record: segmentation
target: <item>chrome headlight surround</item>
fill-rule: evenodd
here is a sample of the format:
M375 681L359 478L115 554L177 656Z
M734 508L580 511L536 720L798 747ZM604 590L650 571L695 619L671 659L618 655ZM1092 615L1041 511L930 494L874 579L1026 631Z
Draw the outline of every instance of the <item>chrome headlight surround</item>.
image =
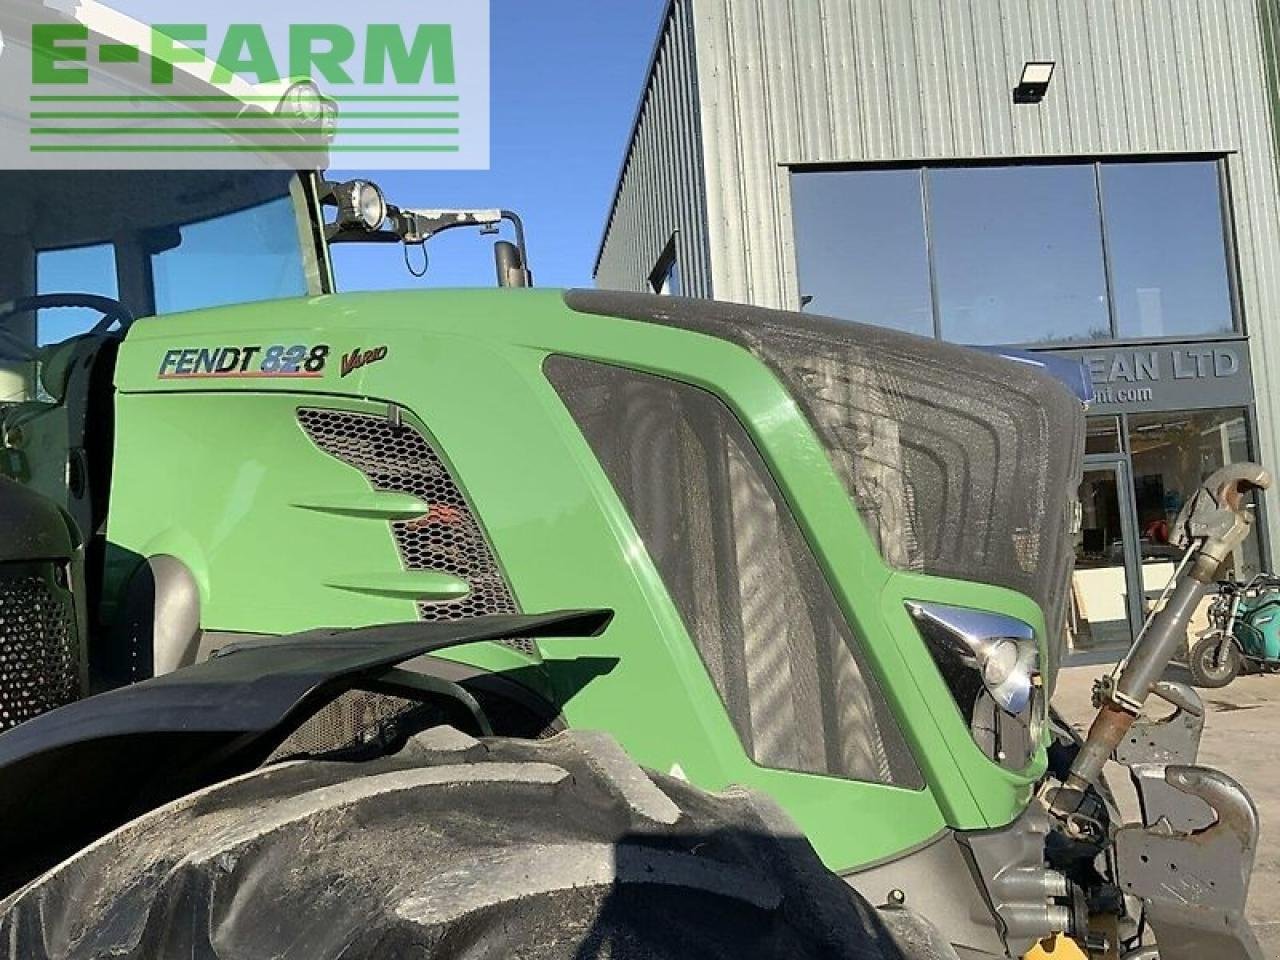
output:
M974 739L989 759L1008 769L1022 770L1034 757L1045 736L1047 707L1041 676L1041 656L1033 627L1020 620L991 612L913 600L906 606Z

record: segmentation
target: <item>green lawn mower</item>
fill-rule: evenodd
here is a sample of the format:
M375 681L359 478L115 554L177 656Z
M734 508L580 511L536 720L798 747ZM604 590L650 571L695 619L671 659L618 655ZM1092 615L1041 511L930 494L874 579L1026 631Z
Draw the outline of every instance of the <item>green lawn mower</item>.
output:
M7 209L0 252L0 417L4 537L0 572L0 954L22 960L113 957L332 958L1020 957L1058 933L1097 957L1261 958L1242 914L1257 840L1257 813L1240 785L1195 763L1197 726L1141 715L1152 693L1197 716L1195 693L1160 680L1195 605L1251 522L1239 496L1271 483L1259 467L1237 467L1210 479L1178 524L1190 558L1178 586L1101 699L1089 738L1072 738L1048 709L1061 657L1084 433L1081 401L1031 366L876 328L734 304L598 291L534 291L520 218L505 211L419 211L393 204L369 181L336 183L304 170L0 173ZM331 253L344 242L420 245L459 226L511 231L496 249L500 290L337 294ZM1099 788L1104 760L1131 763L1144 819L1125 824ZM1161 763L1133 747L1160 741Z

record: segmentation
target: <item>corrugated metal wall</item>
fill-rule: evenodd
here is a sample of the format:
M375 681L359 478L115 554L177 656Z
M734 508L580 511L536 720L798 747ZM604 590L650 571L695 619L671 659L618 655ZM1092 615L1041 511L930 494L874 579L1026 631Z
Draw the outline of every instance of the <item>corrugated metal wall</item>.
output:
M1271 115L1273 119L1272 131L1276 149L1277 176L1280 180L1280 2L1276 0L1257 0L1260 20L1262 27L1264 71L1268 79L1268 91Z
M1280 225L1277 221L1280 189L1280 0L1257 0L1257 10L1262 36L1262 70L1268 87L1264 106L1269 107L1273 179L1268 186L1262 171L1262 156L1252 162L1243 156L1236 165L1256 167L1255 191L1264 193L1267 201L1265 210L1259 208L1253 223L1253 242L1258 244L1250 268L1258 273L1250 299L1246 300L1251 334L1250 351L1254 366L1258 429L1261 441L1260 460L1280 478L1280 397L1274 396L1280 386L1280 281ZM1280 497L1273 493L1269 499L1268 523L1273 566L1280 562L1280 511L1275 504ZM1238 190L1234 206L1238 208L1248 200L1248 193L1240 197ZM1259 123L1265 132L1267 125L1264 117Z
M694 0L714 272L718 296L770 305L794 305L796 299L785 163L1239 150L1231 162L1248 305L1255 311L1280 309L1275 278L1278 240L1274 152L1260 36L1259 4L1277 0L807 0L799 4L766 0ZM1014 105L1011 94L1025 60L1050 59L1058 63L1050 94L1042 105Z
M601 256L600 285L641 290L673 230L679 230L687 292L770 306L798 305L787 164L935 159L1208 152L1227 153L1243 307L1250 333L1263 461L1280 467L1280 121L1279 0L674 0ZM1049 59L1058 63L1049 95L1041 105L1014 105L1011 93L1026 60ZM1272 539L1280 548L1280 510L1270 510Z
M682 1L669 7L654 57L648 87L640 107L596 269L597 284L602 288L647 291L649 278L673 237L684 293L706 297L712 294L705 200L698 91L691 7Z

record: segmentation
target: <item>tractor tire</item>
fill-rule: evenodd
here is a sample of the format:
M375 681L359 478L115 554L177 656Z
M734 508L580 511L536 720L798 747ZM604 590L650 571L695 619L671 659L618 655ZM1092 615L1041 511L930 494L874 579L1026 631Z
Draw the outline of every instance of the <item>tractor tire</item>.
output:
M0 902L0 942L9 960L164 960L171 957L270 960L671 960L675 958L904 960L911 956L955 956L946 945L928 944L915 925L871 907L825 867L781 810L760 795L735 789L714 796L670 777L646 773L605 735L573 731L544 740L476 739L447 726L412 736L395 755L359 762L304 760L268 766L200 791L139 817Z
M1218 651L1222 644L1222 637L1218 635L1210 635L1201 639L1193 646L1188 658L1188 666L1194 685L1201 688L1214 689L1224 687L1237 677L1242 667L1242 659L1239 649L1234 642L1228 642L1224 653L1220 657Z

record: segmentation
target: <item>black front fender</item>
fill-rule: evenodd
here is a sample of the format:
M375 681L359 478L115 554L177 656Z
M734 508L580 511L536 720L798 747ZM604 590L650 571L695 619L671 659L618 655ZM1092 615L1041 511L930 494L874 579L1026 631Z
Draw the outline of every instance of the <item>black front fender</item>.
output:
M262 763L301 723L345 692L374 681L407 660L460 645L506 638L592 637L601 634L613 617L610 610L585 610L533 615L498 615L444 623L404 623L345 630L319 630L285 637L260 639L226 647L208 662L62 707L0 734L0 890L8 891L130 819L186 793L250 769Z

